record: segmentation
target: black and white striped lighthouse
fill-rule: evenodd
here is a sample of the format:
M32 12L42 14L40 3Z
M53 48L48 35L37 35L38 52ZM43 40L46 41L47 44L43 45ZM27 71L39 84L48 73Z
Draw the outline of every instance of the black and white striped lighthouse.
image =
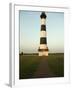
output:
M46 26L46 17L47 17L45 13L46 12L42 12L40 16L41 20L41 24L40 37L40 45L38 49L39 55L40 56L48 56L48 49L47 44L47 40L46 35L47 37Z

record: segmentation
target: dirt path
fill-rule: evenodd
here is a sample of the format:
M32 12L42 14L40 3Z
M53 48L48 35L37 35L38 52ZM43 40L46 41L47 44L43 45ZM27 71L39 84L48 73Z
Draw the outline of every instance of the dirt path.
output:
M56 75L53 74L48 66L48 61L44 59L42 59L41 62L38 67L36 71L37 72L35 72L33 77L37 78L50 77L54 77Z

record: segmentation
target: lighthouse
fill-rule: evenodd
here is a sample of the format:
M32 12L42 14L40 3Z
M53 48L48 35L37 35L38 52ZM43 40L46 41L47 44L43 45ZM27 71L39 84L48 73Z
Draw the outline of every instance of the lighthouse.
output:
M40 56L48 56L48 51L47 42L47 38L46 25L46 17L47 17L45 13L46 12L42 12L40 16L41 20L41 24L40 37L40 44L38 50L39 57Z

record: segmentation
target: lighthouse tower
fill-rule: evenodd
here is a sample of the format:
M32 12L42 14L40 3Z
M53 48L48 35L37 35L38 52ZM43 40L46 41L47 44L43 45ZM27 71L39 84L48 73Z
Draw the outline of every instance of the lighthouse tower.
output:
M41 24L40 37L40 45L38 49L39 56L48 56L48 49L47 44L47 40L46 35L47 37L46 26L46 16L45 12L42 12L40 16L41 20Z

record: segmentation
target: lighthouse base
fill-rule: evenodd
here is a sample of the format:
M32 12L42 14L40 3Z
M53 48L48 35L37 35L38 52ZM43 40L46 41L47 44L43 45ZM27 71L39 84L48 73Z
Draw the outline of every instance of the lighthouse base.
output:
M48 56L48 51L40 51L39 54L39 56Z

